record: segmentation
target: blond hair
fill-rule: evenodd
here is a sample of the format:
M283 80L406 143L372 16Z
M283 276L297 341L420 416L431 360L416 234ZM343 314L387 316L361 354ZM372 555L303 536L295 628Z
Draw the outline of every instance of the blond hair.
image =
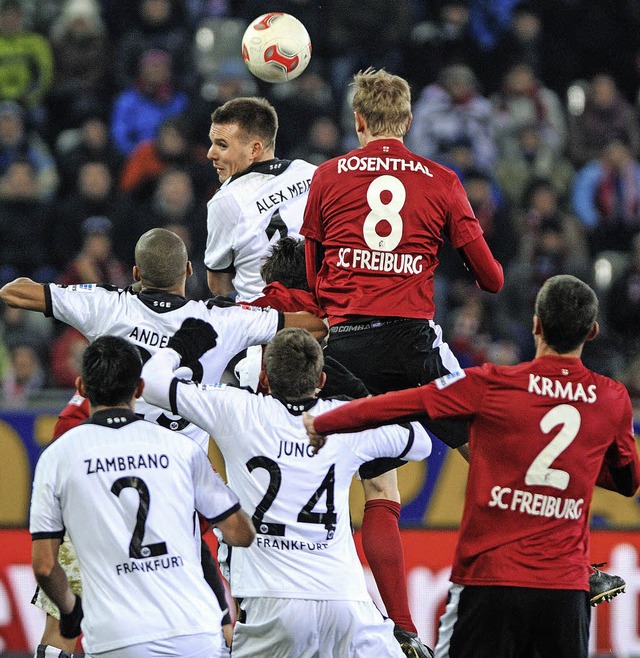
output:
M388 73L384 69L376 70L371 68L355 73L353 85L355 92L352 103L353 110L363 117L372 136L382 136L401 137L406 134L408 123L411 116L411 94L409 84L401 77Z

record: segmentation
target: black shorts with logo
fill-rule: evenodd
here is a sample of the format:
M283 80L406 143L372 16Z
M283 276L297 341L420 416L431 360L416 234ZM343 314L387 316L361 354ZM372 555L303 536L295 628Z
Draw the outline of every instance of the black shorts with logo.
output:
M370 392L375 395L391 391L407 389L425 384L449 373L445 361L458 367L457 362L446 344L440 340L438 326L427 320L396 318L371 318L351 321L332 326L325 353L341 363L364 382ZM457 448L468 441L468 421L460 419L431 420L424 416L401 420L418 420L434 435L452 448ZM407 463L399 459L387 458L369 462L360 468L360 478L370 479Z

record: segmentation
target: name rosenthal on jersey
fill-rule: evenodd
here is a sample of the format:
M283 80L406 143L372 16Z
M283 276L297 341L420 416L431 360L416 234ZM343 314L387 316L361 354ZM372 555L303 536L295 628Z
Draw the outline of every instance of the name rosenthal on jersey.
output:
M214 327L218 335L216 347L205 354L200 360L201 372L193 374L194 378L205 383L214 383L219 381L226 366L235 355L250 346L268 343L283 324L283 315L275 310L239 306L219 307L207 302L190 300L161 291L134 292L129 288L124 290L109 286L90 284L66 286L47 283L45 287L46 309L45 313L76 328L90 341L107 334L126 338L138 347L145 362L155 351L164 346L186 318L193 317L205 320ZM208 434L178 417L148 404L141 398L136 405L136 412L151 420L171 429L188 434L206 450L208 443Z
M207 222L207 241L204 263L210 271L234 272L233 284L240 300L250 300L260 296L265 283L260 274L261 263L269 254L270 247L281 238L289 235L298 239L311 180L316 167L302 160L291 161L276 159L255 164L246 171L225 181L208 203Z

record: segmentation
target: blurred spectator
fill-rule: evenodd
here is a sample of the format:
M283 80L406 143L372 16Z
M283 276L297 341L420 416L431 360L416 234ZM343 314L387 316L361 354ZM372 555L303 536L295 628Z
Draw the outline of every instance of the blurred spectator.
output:
M606 294L604 305L608 327L624 356L628 359L640 354L640 232L632 239L631 258L628 266L612 283Z
M506 157L517 153L519 148L519 133L524 126L535 126L546 146L554 152L559 154L563 151L567 136L567 129L563 106L557 94L545 86L536 78L533 70L529 64L519 63L510 67L505 76L500 90L491 96L493 122L494 122L496 143L501 156Z
M463 64L471 67L477 76L481 76L485 67L482 66L482 53L471 33L468 0L445 0L438 5L435 20L422 21L414 26L410 33L410 41L403 69L405 76L412 86L419 89L436 81L438 75L444 67L454 64Z
M352 0L328 0L325 4L325 30L331 83L334 96L339 104L344 100L345 91L353 75L359 70L373 67L377 69L384 68L391 72L399 70L411 25L411 9L409 0L396 0L392 2L385 0L370 0L358 4L356 11Z
M57 189L59 181L55 160L47 145L38 133L26 127L24 111L19 104L13 101L0 102L0 176L4 176L12 164L19 160L26 160L30 162L36 174L36 195L43 200L51 200Z
M179 168L188 173L192 180L196 196L201 199L208 200L213 192L214 178L210 163L207 158L207 150L204 143L192 143L186 119L180 117L171 117L163 122L156 137L142 142L137 146L126 160L122 169L119 185L120 190L142 201L148 200L152 194L161 174L172 168Z
M139 75L136 83L119 94L114 101L111 123L111 134L116 145L123 154L129 155L140 142L155 137L162 123L170 117L179 115L187 109L189 102L187 95L175 88L171 56L160 50L149 50L142 55L139 62ZM159 0L146 0L153 3Z
M140 58L147 52L158 50L170 56L174 68L175 80L181 90L191 90L196 80L195 67L191 61L192 37L184 4L181 0L127 0L131 10L135 10L135 15L116 45L113 68L115 73L117 89L123 91L138 83Z
M67 130L60 134L55 144L55 154L61 181L57 197L62 198L75 189L77 185L82 165L89 162L102 162L107 167L114 178L119 176L125 158L116 147L110 137L108 124L101 112L89 111L79 128Z
M74 388L76 379L81 374L82 358L85 349L89 341L77 330L70 326L65 326L60 333L54 340L51 346L50 365L51 382L53 386L67 388Z
M123 288L130 284L132 277L126 265L113 255L111 234L113 227L112 223L107 217L96 216L85 219L82 225L82 245L80 250L70 262L57 279L58 283L69 285L84 283L97 283L108 284Z
M440 74L436 83L427 86L420 94L414 106L412 126L406 138L408 148L420 155L440 162L451 145L466 139L471 144L477 168L489 171L497 154L494 140L490 102L478 92L476 78L469 66L453 65L445 68Z
M334 118L330 116L318 116L310 124L306 133L306 138L295 148L289 154L290 159L302 159L313 164L318 165L327 160L340 155L344 153L339 126Z
M20 103L28 110L31 121L41 128L45 122L44 99L53 81L53 59L50 43L41 35L27 30L25 26L25 17L21 0L3 0L0 6L0 100L11 100Z
M477 218L483 230L485 238L493 254L505 268L517 254L517 234L514 229L511 213L507 205L496 200L492 179L488 174L480 171L471 171L466 174L463 183L470 203Z
M522 251L506 270L504 288L496 297L496 320L500 333L516 343L523 360L532 359L535 352L532 334L532 318L531 311L538 290L546 279L557 274L571 274L589 283L591 279L590 263L579 257L574 250L574 245L568 240L560 218L554 216L543 219L534 231L530 231L527 249Z
M125 241L128 233L136 230L131 218L136 217L132 205L127 199L115 194L115 184L108 166L101 161L88 161L80 166L78 174L77 188L56 203L54 214L54 226L51 252L58 267L65 265L81 248L83 222L90 217L100 216L109 218L114 226L116 235L122 234ZM117 244L116 249L119 256L127 262L133 259L133 254L120 249Z
M497 181L514 209L522 207L525 201L524 194L534 181L544 179L551 183L563 201L568 201L575 174L575 170L568 159L548 146L536 126L525 125L519 130L518 149L506 156L499 158L495 167L495 173Z
M541 228L548 225L559 226L565 242L571 245L573 259L587 263L589 262L589 251L584 227L574 215L564 210L560 202L560 197L553 180L548 179L541 179L533 181L526 191L524 197L524 206L514 216L516 223L519 240L518 248L521 259L527 261L532 259Z
M598 251L609 249L624 251L629 250L632 238L640 229L640 164L632 155L629 146L616 138L605 146L599 159L590 162L577 172L573 190L573 209L588 231L592 256Z
M618 89L615 80L611 75L600 73L593 77L587 89L584 110L578 115L569 114L569 155L575 165L581 167L600 156L605 146L615 139L620 139L629 145L632 155L637 159L640 154L640 124L633 105L624 98Z
M48 133L53 137L57 136L62 130L79 126L86 114L97 106L109 103L113 95L111 69L112 54L107 32L101 19L99 6L95 0L67 0L59 17L52 26L50 36L54 60L54 83L48 95L49 123Z
M484 58L486 65L482 75L482 80L488 90L497 91L509 67L517 63L524 63L530 66L536 78L545 80L546 65L550 58L546 51L548 45L545 40L542 21L537 7L527 1L519 3L513 10L511 25L489 57Z
M19 276L28 276L37 280L50 280L52 273L43 271L43 267L50 264L47 251L50 241L48 235L50 224L50 204L39 199L37 173L29 160L16 160L8 168L0 179L0 285Z
M29 345L34 348L42 360L47 360L50 342L54 332L54 319L38 313L34 313L21 309L4 306L0 315L0 334L3 338L4 344L10 349L19 345Z
M5 373L2 382L2 390L4 405L10 407L23 407L33 395L45 386L45 373L41 362L34 348L30 345L17 345L10 350L10 362L9 367Z
M118 237L120 253L124 246L128 254L133 252L138 238L149 229L156 227L165 227L169 224L182 224L188 227L191 242L196 254L204 254L206 239L206 201L198 200L196 196L192 179L186 171L176 168L169 168L159 176L151 197L137 208L138 219L126 234Z
M498 47L502 39L511 27L514 7L519 4L522 0L469 0L471 31L480 48L486 52L492 52Z

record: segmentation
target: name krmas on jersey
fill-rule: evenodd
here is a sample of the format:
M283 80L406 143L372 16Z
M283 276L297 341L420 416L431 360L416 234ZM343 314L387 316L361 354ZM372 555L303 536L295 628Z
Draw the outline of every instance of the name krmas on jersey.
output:
M308 192L310 187L311 178L306 178L268 195L255 202L259 215L289 200Z

